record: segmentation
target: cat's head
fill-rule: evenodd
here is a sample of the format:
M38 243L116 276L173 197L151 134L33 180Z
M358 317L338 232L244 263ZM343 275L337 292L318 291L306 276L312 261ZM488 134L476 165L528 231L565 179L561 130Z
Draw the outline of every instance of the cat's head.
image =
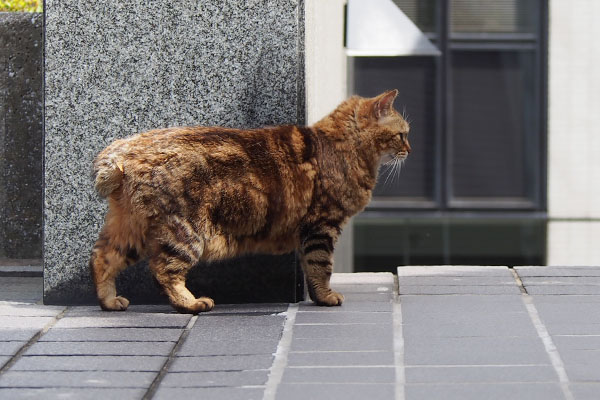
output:
M408 123L400 113L394 109L393 103L399 92L395 89L381 94L373 98L361 98L357 106L355 118L358 130L357 135L367 142L370 149L380 156L390 156L402 161L406 159L411 150L408 139L408 135L410 128Z

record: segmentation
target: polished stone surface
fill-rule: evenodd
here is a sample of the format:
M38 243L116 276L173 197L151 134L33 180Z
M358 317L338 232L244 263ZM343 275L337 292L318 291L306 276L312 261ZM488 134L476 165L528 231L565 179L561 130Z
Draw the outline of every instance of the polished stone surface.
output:
M266 1L185 1L71 2L49 0L45 2L46 16L45 201L44 296L46 303L88 303L94 298L88 264L91 249L101 226L106 206L94 192L90 174L92 160L97 153L115 139L153 128L183 125L221 125L233 127L247 127L304 122L304 17L302 0ZM234 261L217 270L211 266L194 269L190 280L199 291L212 292L217 284L220 292L210 294L222 301L296 301L300 296L297 268L292 255L278 258L267 265L255 266L266 259ZM139 301L160 301L146 268L142 265L126 271L118 282L122 292Z
M3 258L14 259L40 259L42 255L43 147L43 15L39 13L24 13L0 12L0 264Z

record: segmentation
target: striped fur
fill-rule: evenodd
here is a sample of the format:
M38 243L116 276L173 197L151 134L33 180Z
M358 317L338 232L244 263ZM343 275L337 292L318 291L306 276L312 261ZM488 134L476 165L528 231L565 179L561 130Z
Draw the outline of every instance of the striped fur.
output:
M392 107L397 91L389 91L375 98L352 97L312 127L280 126L253 130L241 130L218 127L181 127L155 130L115 141L100 153L94 161L94 175L97 193L108 199L109 209L104 226L93 250L90 263L100 305L105 310L125 310L130 302L116 293L115 278L122 269L141 259L149 259L150 269L177 311L194 313L210 310L215 303L207 297L196 298L185 288L185 277L190 268L200 261L214 261L249 253L283 254L296 250L300 255L311 298L320 305L340 305L344 297L330 289L329 280L332 270L332 253L343 224L369 202L376 180L379 161L387 153L404 159L410 150L406 137L409 125Z

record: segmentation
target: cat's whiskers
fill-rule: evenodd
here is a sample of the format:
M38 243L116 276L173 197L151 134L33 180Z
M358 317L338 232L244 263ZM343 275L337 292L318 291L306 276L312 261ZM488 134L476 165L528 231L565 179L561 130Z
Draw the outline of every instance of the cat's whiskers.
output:
M385 172L386 176L383 185L387 187L388 180L391 184L399 180L401 170L406 159L395 154L392 159L388 161L383 164L386 168Z

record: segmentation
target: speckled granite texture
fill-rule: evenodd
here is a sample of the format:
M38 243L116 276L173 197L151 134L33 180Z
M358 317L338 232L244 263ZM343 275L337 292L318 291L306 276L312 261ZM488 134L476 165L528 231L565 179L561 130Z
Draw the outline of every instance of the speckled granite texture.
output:
M46 0L45 203L44 274L44 298L46 303L78 303L95 301L87 264L92 245L101 226L106 206L93 191L91 179L91 163L95 154L115 139L157 127L185 125L221 125L233 127L255 127L266 125L304 122L304 23L303 0L209 0L105 1L99 2ZM271 301L297 301L301 292L294 255L282 257L262 257L245 259L193 270L189 279L198 290L212 287L212 295L222 302ZM149 273L143 264L124 271L118 280L122 294L145 301L159 301Z
M43 136L42 132L43 92L42 68L43 64L43 15L38 13L26 13L0 12L0 258L21 259L38 259L42 257L42 186Z

